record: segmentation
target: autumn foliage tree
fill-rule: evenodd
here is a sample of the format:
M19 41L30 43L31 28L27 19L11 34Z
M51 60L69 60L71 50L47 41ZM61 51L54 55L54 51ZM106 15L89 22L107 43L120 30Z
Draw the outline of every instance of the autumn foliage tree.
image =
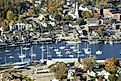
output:
M115 58L109 58L111 59L106 59L105 64L105 70L110 73L113 74L115 74L117 72L119 64L119 60L118 60Z
M84 70L87 71L88 70L92 70L96 65L97 64L95 58L93 57L89 57L85 58L82 62L83 67L84 65Z
M63 62L58 62L56 63L50 67L51 71L53 71L55 74L55 78L59 79L60 80L66 78L67 74L67 65Z

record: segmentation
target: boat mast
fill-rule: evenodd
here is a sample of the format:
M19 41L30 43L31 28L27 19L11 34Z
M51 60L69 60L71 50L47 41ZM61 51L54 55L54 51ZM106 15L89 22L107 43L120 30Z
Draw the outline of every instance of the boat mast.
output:
M42 63L44 60L44 56L43 52L44 48L43 50L43 43L42 45L42 49L41 47L42 55L41 59Z

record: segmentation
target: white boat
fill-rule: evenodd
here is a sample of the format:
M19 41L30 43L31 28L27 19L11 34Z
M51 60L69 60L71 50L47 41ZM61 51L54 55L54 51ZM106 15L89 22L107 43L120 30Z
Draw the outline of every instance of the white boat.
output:
M29 65L28 64L27 62L17 62L13 64L13 68L16 69L20 69L25 68Z
M62 57L64 55L60 54L57 54L57 57Z
M97 50L96 53L96 55L101 55L102 53L102 51L101 50Z
M5 51L6 53L10 52L10 50L6 49Z
M66 54L71 54L71 52L69 51L67 51Z
M56 54L61 54L61 52L56 51Z
M59 49L54 49L55 52L59 51Z
M67 44L72 45L70 44L74 45L72 44L78 44L82 42L80 41L66 41Z
M43 52L48 50L45 49L41 49Z
M50 47L48 48L53 49L55 47Z
M85 55L86 54L91 54L91 48L84 48Z
M74 48L73 52L77 52L79 50L75 49Z
M17 56L21 59L22 63L23 61L26 56L27 55L23 54L22 47L22 45L20 48L21 50L19 55Z
M36 54L33 53L33 45L31 48L31 53L30 57L31 55L31 60L34 60L32 59L36 57Z
M29 50L31 48L24 47L23 50Z
M72 58L75 56L73 55L67 55Z
M17 46L14 44L9 45L12 47Z
M112 45L113 45L113 41L109 41L109 44Z
M19 57L20 58L22 59L26 57L26 55L24 54L20 54Z
M65 46L61 46L60 48L61 50L65 49Z
M78 54L81 54L81 51L77 51Z
M7 58L14 59L14 57L12 56L10 56Z
M70 49L77 49L75 48L77 47L74 46L70 47Z

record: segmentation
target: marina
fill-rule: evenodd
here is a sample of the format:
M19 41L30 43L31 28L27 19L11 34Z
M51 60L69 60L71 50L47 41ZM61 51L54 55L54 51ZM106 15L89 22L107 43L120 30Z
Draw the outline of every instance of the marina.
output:
M114 43L113 45L109 44L104 44L100 43L96 44L91 44L87 42L84 42L76 44L70 44L72 45L65 43L67 42L62 42L60 43L51 43L49 44L45 43L33 45L29 45L25 46L27 45L18 46L14 47L15 46L8 46L6 50L6 48L1 48L0 51L1 52L0 55L1 59L0 57L0 64L12 63L21 62L39 61L43 60L47 61L47 60L51 61L53 59L72 59L77 58L77 60L80 56L80 58L84 58L88 56L96 56L96 59L99 60L105 60L106 58L115 57L119 59L120 61L121 54L120 56L121 44ZM108 51L109 50L111 51Z

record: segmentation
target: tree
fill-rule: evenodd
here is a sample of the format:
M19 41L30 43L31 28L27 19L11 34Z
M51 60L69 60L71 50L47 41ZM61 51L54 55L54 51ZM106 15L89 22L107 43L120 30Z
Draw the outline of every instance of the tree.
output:
M72 16L67 14L66 16L65 14L65 19L68 21L72 21L73 17Z
M13 20L14 19L14 15L13 11L9 10L7 13L7 16L6 17L8 21Z
M83 18L79 18L79 20L78 18L76 22L80 25L85 25L85 22Z
M82 14L83 19L91 18L93 15L92 13L88 11L84 11Z
M90 0L79 0L79 4L80 3L84 5L87 5L89 1Z
M51 71L53 71L55 74L55 78L59 79L59 80L63 79L67 77L67 65L63 62L58 62L56 63L52 66L50 67Z
M96 6L108 6L109 4L109 2L108 4L109 0L96 0Z
M105 70L110 73L113 74L115 74L117 72L119 64L119 60L118 60L115 58L109 58L111 59L106 59L105 64Z
M48 2L48 7L47 5L48 9L49 14L50 13L54 13L58 12L58 9L64 4L64 0L48 0L47 4Z
M89 57L85 58L82 62L83 67L84 65L84 70L87 71L87 70L91 70L97 65L96 61L94 57Z

